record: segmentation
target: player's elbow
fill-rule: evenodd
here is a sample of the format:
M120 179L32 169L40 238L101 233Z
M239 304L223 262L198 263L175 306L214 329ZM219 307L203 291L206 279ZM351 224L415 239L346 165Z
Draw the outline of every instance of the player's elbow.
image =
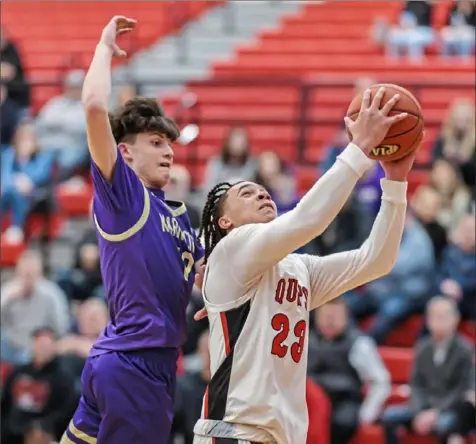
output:
M103 115L108 113L108 107L106 102L99 97L93 94L85 94L82 99L83 107L85 111L86 117L95 117L99 115Z
M394 255L389 254L383 249L379 251L368 251L366 255L367 257L366 264L366 268L371 276L370 280L374 280L389 274L392 270L396 262L397 256L396 254Z

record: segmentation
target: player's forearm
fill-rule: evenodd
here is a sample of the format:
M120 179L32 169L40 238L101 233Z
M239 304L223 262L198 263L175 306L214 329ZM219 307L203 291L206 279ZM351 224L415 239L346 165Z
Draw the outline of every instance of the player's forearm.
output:
M111 63L113 54L112 49L103 43L99 43L97 46L83 85L82 96L82 101L85 108L103 109L107 112L111 91Z
M333 166L321 177L301 200L297 207L286 215L287 221L288 240L293 243L293 250L300 247L321 234L335 218L346 202L364 172L373 164L355 144L350 144L337 159Z
M360 260L356 261L359 264L360 272L357 277L359 281L356 285L361 285L389 273L396 262L404 228L407 202L406 200L407 186L407 182L399 182L383 179L381 182L383 192L381 208L374 223L369 237L359 250L357 250L357 255Z

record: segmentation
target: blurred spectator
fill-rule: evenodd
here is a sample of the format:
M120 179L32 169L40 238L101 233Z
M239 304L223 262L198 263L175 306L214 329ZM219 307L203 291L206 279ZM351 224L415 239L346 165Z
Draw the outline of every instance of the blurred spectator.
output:
M77 312L77 324L73 331L58 341L57 348L58 354L64 356L70 367L74 376L79 380L83 368L92 346L99 335L104 329L109 319L107 307L103 299L96 298L91 298L79 305Z
M439 262L443 251L447 243L447 236L446 229L438 222L437 217L441 210L443 202L442 196L438 192L437 190L430 185L420 185L412 196L410 203L410 207L416 217L426 230L431 239L433 244L436 262Z
M439 137L435 142L433 149L433 156L434 160L443 159L453 164L457 169L466 185L473 188L475 184L476 156L475 135L475 115L474 104L470 100L462 99L458 99L453 102L447 115L443 123L441 133Z
M71 301L78 302L84 301L93 296L100 297L104 297L104 293L99 261L99 253L95 228L91 226L84 232L83 236L75 249L75 259L72 269L61 273L58 283Z
M130 84L124 84L126 85L121 85L117 93L116 100L117 102L114 107L115 108L124 106L126 102L135 98L138 94L137 95L137 90L135 86Z
M408 0L405 4L404 8L399 17L398 25L392 28L387 35L387 43L386 47L387 55L392 58L396 58L403 53L407 54L412 61L418 62L422 60L426 49L434 40L434 32L431 26L432 14L432 10L433 6L431 1L421 0Z
M0 84L0 143L2 148L6 145L11 145L13 137L20 120L20 106L17 104L8 97L8 91L5 84Z
M427 321L431 336L422 340L417 346L413 366L411 382L411 397L409 405L389 407L382 416L382 423L385 428L386 444L396 444L400 442L396 430L401 426L411 428L413 432L419 435L435 434L441 443L445 443L449 436L460 431L458 425L458 412L465 400L466 393L470 388L470 382L473 352L469 344L456 333L459 317L458 311L455 301L449 298L439 296L432 299L429 303L427 309Z
M8 209L12 214L12 224L5 234L6 238L11 242L21 242L24 235L23 231L27 216L33 204L39 199L44 197L46 189L41 186L46 186L51 177L54 161L53 154L39 151L36 136L33 125L26 123L18 127L14 137L13 146L3 149L1 155L1 212L3 216Z
M440 193L443 200L443 204L437 218L440 224L448 230L452 230L456 226L463 215L470 209L471 201L471 196L470 192L462 182L455 168L448 162L444 160L437 160L434 164L431 174L430 184Z
M50 431L45 430L41 425L36 423L32 423L32 424L27 430L25 437L24 444L57 444L57 442L54 438L54 433Z
M339 252L352 250L360 247L369 235L373 221L372 217L363 204L359 200L355 192L353 192L339 213L324 232L304 247L303 252L322 256Z
M201 335L198 342L198 347L194 361L193 368L187 369L185 373L177 378L174 419L172 428L171 439L181 436L183 444L192 444L194 435L193 430L195 424L200 417L203 403L203 397L211 376L210 365L210 358L208 344L208 331L204 331Z
M191 176L188 170L185 166L174 164L170 170L170 177L168 182L164 189L167 200L179 201L185 203L192 227L197 230L200 226L201 220L201 212L191 201Z
M238 179L243 180L253 180L256 175L257 169L256 160L251 156L250 147L249 134L245 128L237 127L233 127L229 132L219 156L211 159L208 163L203 186L204 190L207 192L219 182L234 180Z
M382 408L390 392L390 377L380 357L375 344L372 340L350 326L347 309L344 299L338 298L329 302L314 312L314 320L317 332L310 331L309 347L308 375L326 392L332 404L331 423L331 444L338 444L350 442L360 424L371 424L379 417ZM362 395L364 384L368 387L366 397Z
M463 318L469 318L475 320L476 316L476 260L475 251L476 225L474 215L466 214L461 220L455 230L451 233L450 244L444 250L441 264L437 272L437 292L454 299L458 305Z
M387 275L367 284L362 293L354 292L349 292L345 296L348 301L351 312L356 318L360 319L371 315L375 316L367 332L380 345L397 324L403 321L412 314L423 308L433 283L434 263L433 245L426 231L416 219L409 214L407 215L403 236L397 260L391 272Z
M18 364L23 364L29 361L31 351L30 349L32 332L41 327L47 327L53 330L58 337L62 335L69 329L69 314L65 295L57 285L43 277L43 265L41 257L38 252L29 250L23 253L17 263L14 278L3 285L1 289L1 356L3 361Z
M21 113L25 116L30 105L30 87L27 81L19 52L15 44L9 39L5 29L2 25L0 28L0 54L1 66L0 70L1 74L1 81L7 85L8 97L20 107L25 112Z
M442 54L445 56L454 55L468 57L474 52L475 40L476 14L476 6L474 0L456 0L449 12L446 26L441 30L442 48Z
M64 81L64 93L49 100L40 111L36 120L36 124L40 145L43 150L51 150L55 152L60 169L62 178L67 178L78 168L86 165L88 160L85 116L81 100L81 90L85 75L83 70L73 70L66 75Z
M14 368L6 381L1 400L2 418L2 442L10 444L23 444L25 435L28 431L31 439L32 429L39 429L58 438L66 427L76 399L75 392L71 389L73 382L70 373L64 368L55 351L56 345L55 332L48 328L39 328L32 333L33 337L32 343L33 347L31 363Z
M291 169L273 152L263 152L258 159L258 167L256 176L254 181L264 187L270 194L276 203L279 215L286 213L295 207L299 199L296 187L296 179Z

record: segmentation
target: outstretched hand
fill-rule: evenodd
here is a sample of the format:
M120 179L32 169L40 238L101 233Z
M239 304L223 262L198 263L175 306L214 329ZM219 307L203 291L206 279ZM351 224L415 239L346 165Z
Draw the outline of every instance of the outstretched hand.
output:
M385 92L385 88L381 86L371 101L371 92L369 88L363 94L360 111L355 121L348 117L344 117L344 122L353 142L368 156L373 148L379 145L385 137L390 127L397 122L401 121L407 117L407 113L399 113L395 115L389 115L390 112L398 102L400 96L396 94L382 106L382 102Z
M101 42L109 47L113 52L113 56L120 57L124 57L128 54L118 46L116 42L116 38L120 35L127 33L131 31L135 28L137 22L133 19L122 16L114 16L111 20L106 26L103 30L101 37Z

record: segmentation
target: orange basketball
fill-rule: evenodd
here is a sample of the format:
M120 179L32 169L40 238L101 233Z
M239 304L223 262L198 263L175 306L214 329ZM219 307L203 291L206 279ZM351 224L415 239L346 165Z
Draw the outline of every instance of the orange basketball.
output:
M403 120L398 122L391 126L384 140L376 147L372 151L369 157L373 159L385 161L391 161L401 159L415 150L419 147L424 131L424 125L421 107L414 95L404 88L397 85L389 84L377 84L370 87L372 101L380 87L385 87L385 93L382 99L381 107L396 94L400 94L400 98L395 107L390 111L389 116L394 115L404 112L409 115ZM363 94L359 94L352 101L348 109L347 116L354 120L357 118L360 110Z

